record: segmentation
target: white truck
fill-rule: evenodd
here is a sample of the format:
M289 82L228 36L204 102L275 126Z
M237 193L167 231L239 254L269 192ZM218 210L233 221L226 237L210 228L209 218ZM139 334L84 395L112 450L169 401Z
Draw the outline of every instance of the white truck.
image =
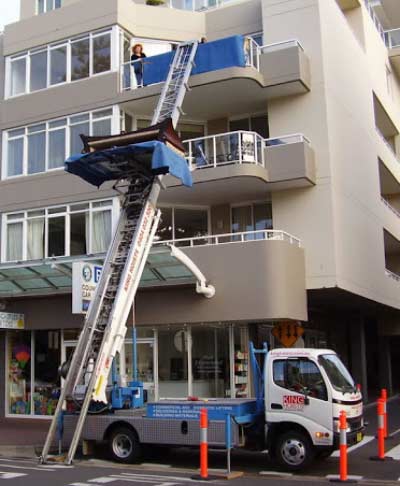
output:
M251 343L249 357L252 365L253 391L255 398L241 399L171 399L145 404L137 408L123 408L99 415L87 415L81 439L87 441L107 441L111 458L119 462L132 463L140 457L142 444L197 447L199 443L199 414L201 408L207 408L209 420L209 447L222 449L243 448L254 450L268 450L270 458L285 470L296 471L305 468L315 459L329 456L339 446L339 416L341 410L345 410L348 418L347 440L349 445L360 442L363 438L363 410L362 397L347 369L334 351L325 349L277 349L267 352L266 346L261 350L255 350ZM66 446L76 425L77 415L71 414L64 417L64 441ZM140 398L141 388L135 389L136 399ZM259 360L256 355L263 355Z

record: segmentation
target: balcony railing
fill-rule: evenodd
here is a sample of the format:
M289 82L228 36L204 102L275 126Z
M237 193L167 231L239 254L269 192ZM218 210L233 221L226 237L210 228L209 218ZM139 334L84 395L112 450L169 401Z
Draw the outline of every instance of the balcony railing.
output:
M388 48L394 48L400 46L400 30L398 27L397 29L393 29L391 30L385 31L385 41Z
M184 143L187 149L187 159L191 170L198 169L223 166L224 165L249 163L259 165L265 168L264 153L264 140L261 136L254 132L244 131L235 131L226 133L187 140Z
M364 0L364 2L372 20L378 32L382 39L383 40L385 41L385 31L376 13L375 12L373 5L370 0Z
M385 206L391 210L399 219L400 217L400 212L390 204L390 202L386 200L383 196L381 196L381 200Z
M301 240L284 231L278 230L257 230L251 231L213 235L207 235L156 242L154 245L171 245L182 247L188 247L205 246L227 244L242 243L250 241L265 240L273 240L284 241L301 248Z
M286 48L295 46L305 51L299 41L295 40L291 40L260 46L256 42L251 36L245 37L244 48L245 61L246 67L252 67L258 71L260 71L260 58L261 54L280 50ZM121 91L127 91L143 87L143 69L146 69L146 59L143 60L129 61L122 64L120 68L120 75Z
M211 9L218 8L224 6L228 4L237 3L238 0L168 0L166 4L171 8L184 10L195 11L203 11Z
M387 276L397 281L398 282L400 282L400 275L397 274L387 269L385 269L385 272Z
M226 165L237 164L253 164L265 167L265 147L271 147L303 142L310 145L310 141L302 134L295 134L265 139L255 132L247 131L234 131L226 133L191 139L184 141L187 150L186 155L191 170L214 168Z

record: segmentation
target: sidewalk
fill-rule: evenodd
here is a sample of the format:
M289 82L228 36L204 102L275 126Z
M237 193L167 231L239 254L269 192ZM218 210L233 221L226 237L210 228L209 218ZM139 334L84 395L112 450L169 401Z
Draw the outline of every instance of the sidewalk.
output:
M33 457L39 453L42 447L50 424L50 420L24 419L9 419L5 418L0 420L0 456L11 457Z

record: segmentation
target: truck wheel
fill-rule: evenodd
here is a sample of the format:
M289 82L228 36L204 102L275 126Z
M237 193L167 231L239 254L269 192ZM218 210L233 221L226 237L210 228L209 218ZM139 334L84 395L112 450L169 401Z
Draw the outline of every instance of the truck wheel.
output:
M312 445L308 437L304 433L296 431L286 432L279 436L278 437L275 450L275 457L280 466L286 470L291 471L298 471L308 466L314 458L314 454Z
M127 427L118 427L111 432L108 442L108 447L111 458L115 461L122 463L132 463L138 460L141 454L141 446L136 434L133 430Z

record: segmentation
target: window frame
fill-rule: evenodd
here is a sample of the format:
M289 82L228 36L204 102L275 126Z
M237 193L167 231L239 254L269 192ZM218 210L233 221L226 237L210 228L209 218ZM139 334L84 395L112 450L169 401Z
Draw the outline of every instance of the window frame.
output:
M175 206L167 205L160 205L161 214L164 209L171 210L171 220L172 232L171 230L172 235L171 240L167 240L155 239L155 241L169 241L183 239L187 239L184 237L176 237L175 226L175 210L183 210L204 211L207 215L207 235L211 234L211 208L208 206L202 206L194 205L196 206L184 205L173 205ZM157 232L156 235L157 238Z
M6 180L20 177L33 176L50 172L64 170L64 166L56 167L50 167L50 133L63 129L65 130L65 159L72 155L70 150L71 134L71 127L76 124L70 121L76 116L81 116L88 115L89 131L90 136L93 132L93 123L99 121L110 120L111 134L117 134L120 130L120 113L118 105L113 105L85 112L78 113L34 123L26 126L13 128L3 131L2 140L3 145L2 154L2 161L1 180ZM29 130L32 126L45 124L45 167L44 171L32 173L28 173L28 146ZM9 143L10 140L20 139L21 137L23 141L23 150L22 173L12 175L8 175L8 165ZM53 122L66 120L64 126L54 127L50 127ZM98 118L95 117L96 113L101 112L109 109L111 114L102 116ZM23 130L24 134L9 137L11 133L17 130Z
M2 214L2 235L4 235L1 242L1 263L11 263L19 261L28 261L28 221L36 219L44 218L44 244L43 249L44 255L43 259L54 258L58 258L71 256L70 252L71 236L71 226L70 222L71 214L85 213L89 213L89 230L87 251L86 255L97 254L92 252L93 213L97 211L111 211L111 241L118 220L119 206L119 201L117 197L111 197L63 204L53 206L34 208L18 211L14 211ZM64 254L54 257L48 254L48 234L49 220L61 216L65 217ZM23 240L22 245L22 258L19 260L7 260L7 253L8 225L14 223L21 223L23 224L22 229ZM29 213L43 211L43 214L33 215L29 215ZM85 208L73 210L84 204L88 206ZM109 202L109 204L100 206L95 204Z
M308 357L299 357L293 358L289 357L285 358L279 358L273 359L271 373L272 371L272 380L273 384L279 388L289 392L315 399L323 402L327 402L329 398L328 393L328 389L327 382L320 368L316 362ZM292 389L288 387L287 378L288 371L287 368L290 361L302 362L312 363L318 370L321 377L323 381L326 393L324 398L312 396L308 393L304 393L301 391L297 391ZM275 378L274 370L275 364L283 361L284 366L284 370L283 370L285 386L278 384Z
M51 0L52 2L52 7L48 10L47 0L43 0L43 10L41 13L39 7L39 1L41 0L36 0L35 11L35 15L41 15L57 9L62 8L62 4L63 0ZM60 5L58 7L57 5L57 1L59 1Z
M251 232L260 231L255 228L255 223L254 206L261 205L265 205L269 204L271 208L271 212L272 228L263 231L271 231L274 229L273 218L273 210L272 201L270 197L269 199L265 200L257 200L242 202L230 205L230 232L233 234L238 233L242 233L242 231L236 232L233 231L233 209L241 207L246 207L251 206L251 217L253 229L249 231Z
M13 98L68 84L77 82L110 73L118 69L115 44L117 38L116 33L117 26L110 27L83 33L79 35L37 47L6 57L5 84L5 99ZM89 38L89 72L88 76L74 80L71 79L71 69L72 55L71 44L85 38ZM109 35L110 41L110 69L97 73L93 73L93 45L94 39L104 35ZM31 88L31 56L45 51L47 54L46 60L47 64L46 83L45 87L33 90ZM61 47L66 47L66 77L65 81L58 83L51 84L51 52ZM12 63L25 58L25 90L14 95L11 91L12 86L11 81Z

